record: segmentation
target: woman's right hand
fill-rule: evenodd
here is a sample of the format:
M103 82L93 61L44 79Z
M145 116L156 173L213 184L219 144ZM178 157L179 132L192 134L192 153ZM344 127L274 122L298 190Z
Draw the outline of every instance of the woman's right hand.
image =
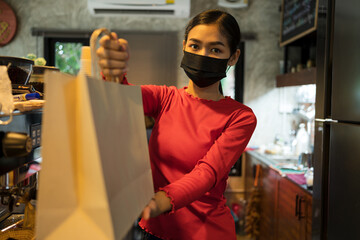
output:
M128 42L124 39L118 39L117 34L112 32L110 36L107 35L102 37L99 42L100 46L97 50L96 53L98 57L101 70L106 79L110 79L115 77L119 77L121 81L127 71L129 55L129 51Z

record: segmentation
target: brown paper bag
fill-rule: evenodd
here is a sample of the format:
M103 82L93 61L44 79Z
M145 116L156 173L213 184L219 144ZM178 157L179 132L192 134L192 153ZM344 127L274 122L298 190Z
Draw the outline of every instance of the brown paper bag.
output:
M37 224L36 234L38 239L122 239L129 230L141 212L153 195L153 187L143 114L142 100L140 87L134 86L126 86L110 82L106 82L82 75L76 77L56 72L46 72L45 76L46 100L43 116L42 131L42 168L39 178L39 188L37 210Z

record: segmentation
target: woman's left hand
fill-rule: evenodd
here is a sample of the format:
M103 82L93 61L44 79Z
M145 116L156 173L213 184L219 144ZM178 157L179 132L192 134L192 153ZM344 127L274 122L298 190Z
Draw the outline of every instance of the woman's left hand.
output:
M150 218L158 216L163 213L170 211L172 208L171 200L166 194L164 191L158 191L143 210L141 218L145 220L147 220Z

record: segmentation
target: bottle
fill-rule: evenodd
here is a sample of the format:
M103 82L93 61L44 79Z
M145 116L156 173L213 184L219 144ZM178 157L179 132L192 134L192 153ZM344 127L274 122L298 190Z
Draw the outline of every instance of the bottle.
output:
M307 153L309 152L310 144L310 140L309 135L305 128L305 124L303 123L302 122L299 126L299 129L296 135L296 155L299 156L303 153Z
M91 50L89 46L83 46L81 49L80 67L80 72L78 73L84 74L88 76L92 76L91 58Z
M304 175L306 179L306 182L307 188L312 189L313 185L313 178L314 176L313 169L312 167L310 168L306 171Z

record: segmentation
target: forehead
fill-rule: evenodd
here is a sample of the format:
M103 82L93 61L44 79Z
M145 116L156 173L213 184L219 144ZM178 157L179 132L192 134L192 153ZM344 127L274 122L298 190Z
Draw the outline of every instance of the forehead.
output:
M222 35L219 29L218 25L214 24L208 25L203 24L195 26L191 29L188 35L188 40L193 39L191 38L199 40L203 42L215 42L219 41L223 43L226 47L228 45L225 36Z

